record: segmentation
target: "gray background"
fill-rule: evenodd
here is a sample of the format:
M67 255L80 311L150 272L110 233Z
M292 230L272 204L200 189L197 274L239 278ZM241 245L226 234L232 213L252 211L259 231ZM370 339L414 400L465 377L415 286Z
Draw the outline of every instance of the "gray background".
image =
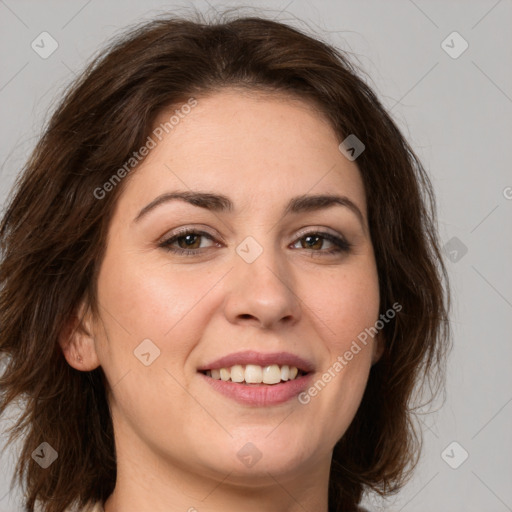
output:
M512 313L511 232L512 198L511 145L512 125L512 2L508 0L464 1L456 2L416 0L374 1L282 0L252 3L254 10L246 9L245 13L265 15L310 30L331 43L351 52L368 74L368 79L428 169L437 193L440 235L451 260L447 260L455 301L451 318L455 344L449 363L446 401L437 412L421 417L425 440L423 459L414 477L399 495L382 502L374 497L365 502L374 510L425 512L437 511L492 512L512 511L512 473L511 450L512 400L511 343ZM42 124L63 88L105 40L128 24L164 11L185 12L190 5L204 12L236 6L241 2L192 2L124 1L30 1L0 0L0 137L1 141L0 204L4 206L9 189L40 133ZM20 511L19 492L8 493L14 458L12 452L4 452L0 460L0 512ZM42 31L48 31L60 46L51 56L44 60L30 46ZM457 31L470 46L458 58L452 58L441 45L451 32ZM445 42L458 54L462 41L452 37ZM462 464L464 450L470 455Z

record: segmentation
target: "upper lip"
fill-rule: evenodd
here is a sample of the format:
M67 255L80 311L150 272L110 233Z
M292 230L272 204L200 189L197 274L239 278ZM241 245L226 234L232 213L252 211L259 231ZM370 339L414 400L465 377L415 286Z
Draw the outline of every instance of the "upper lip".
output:
M285 365L294 366L306 373L313 371L314 368L311 362L301 357L291 353L286 352L264 353L248 350L227 355L199 367L197 371L202 371L214 369L227 368L237 365L243 365L252 364L262 366L268 366L274 364L281 366Z

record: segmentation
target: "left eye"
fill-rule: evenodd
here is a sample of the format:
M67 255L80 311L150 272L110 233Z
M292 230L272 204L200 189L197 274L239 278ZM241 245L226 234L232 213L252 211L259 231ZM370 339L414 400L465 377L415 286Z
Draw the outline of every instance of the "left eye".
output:
M312 253L329 254L348 252L352 245L344 239L328 233L322 232L310 232L302 235L293 245L295 247L300 242L302 249L309 249ZM206 248L201 246L201 239L204 238L214 242L213 237L206 232L190 230L171 236L169 239L163 241L159 246L171 252L184 255L195 255L199 253L199 249ZM321 250L326 240L333 246L329 249L325 250Z
M324 246L325 239L332 245L332 248L327 250L321 251L315 250L312 252L320 252L329 254L333 253L337 253L349 250L351 246L348 242L341 238L328 233L319 232L319 233L314 232L303 235L294 245L301 243L302 248L309 249L319 249Z

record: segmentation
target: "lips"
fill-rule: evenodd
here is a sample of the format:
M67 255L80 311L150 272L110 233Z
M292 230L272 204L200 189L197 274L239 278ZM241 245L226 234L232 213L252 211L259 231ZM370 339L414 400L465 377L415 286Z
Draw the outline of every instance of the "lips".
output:
M314 367L311 362L297 355L285 352L271 353L262 353L254 351L245 351L228 355L201 366L197 370L200 375L211 388L221 394L241 404L256 407L265 407L279 405L291 400L303 391L312 382ZM258 374L258 369L264 373L268 370L271 374L262 376ZM276 367L280 370L279 375L273 375L277 372Z
M198 371L203 372L214 369L228 368L237 365L256 365L264 367L272 365L295 367L302 372L306 374L314 371L314 367L311 362L297 355L287 352L263 353L249 350L231 354L220 358L198 367Z

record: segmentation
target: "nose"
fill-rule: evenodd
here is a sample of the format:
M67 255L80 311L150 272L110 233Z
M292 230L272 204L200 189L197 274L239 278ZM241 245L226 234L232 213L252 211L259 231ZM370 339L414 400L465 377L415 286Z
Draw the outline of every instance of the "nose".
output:
M224 305L226 318L233 324L252 324L257 327L265 329L277 328L281 325L291 326L299 321L301 316L301 301L296 292L295 280L291 269L286 262L284 256L279 255L278 250L265 249L255 260L250 263L238 254L234 255L234 269L228 274L227 295Z

